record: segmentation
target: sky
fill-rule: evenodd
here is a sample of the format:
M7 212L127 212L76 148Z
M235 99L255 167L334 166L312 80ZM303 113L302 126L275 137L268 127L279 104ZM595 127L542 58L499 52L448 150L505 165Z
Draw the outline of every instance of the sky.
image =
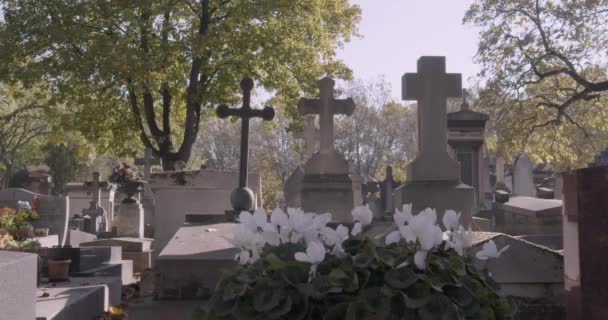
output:
M372 80L382 76L392 85L392 95L394 99L401 100L401 76L407 72L416 72L416 60L422 55L437 55L446 56L447 71L453 73L461 73L463 77L463 87L473 83L472 78L481 68L473 62L477 47L478 30L470 25L462 25L462 18L472 0L350 0L351 4L359 5L362 10L362 19L358 28L362 38L355 38L338 52L338 56L353 70L354 77L366 80Z

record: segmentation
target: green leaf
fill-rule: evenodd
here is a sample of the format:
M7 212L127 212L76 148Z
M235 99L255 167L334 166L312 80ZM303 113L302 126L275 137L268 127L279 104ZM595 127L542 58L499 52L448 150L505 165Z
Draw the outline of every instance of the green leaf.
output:
M422 281L418 281L410 286L404 291L402 293L406 306L411 309L416 309L420 308L428 303L431 296L431 288L426 282Z
M388 285L396 289L405 289L415 283L418 279L417 275L408 267L402 267L404 268L393 269L389 271L385 274L384 279Z
M346 316L349 305L349 303L342 303L334 305L330 305L323 319L326 320L344 320Z
M444 288L444 293L460 306L462 307L466 307L472 303L473 303L474 299L470 292L464 287L454 286L449 285Z
M348 320L367 320L367 314L365 304L358 301L352 301L348 306L345 319Z
M228 281L223 288L222 293L222 300L224 301L228 301L233 300L240 296L244 295L247 289L247 285L246 284L234 281Z
M277 307L284 293L280 288L273 287L265 285L259 285L254 288L252 293L253 299L253 305L256 311L261 312L259 313L265 312Z

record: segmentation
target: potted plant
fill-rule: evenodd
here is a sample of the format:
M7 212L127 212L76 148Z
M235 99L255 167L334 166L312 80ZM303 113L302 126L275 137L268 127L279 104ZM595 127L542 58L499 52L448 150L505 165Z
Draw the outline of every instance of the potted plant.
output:
M65 281L69 280L69 268L72 261L68 258L64 258L58 257L60 258L51 258L47 261L49 282L58 282Z
M13 208L5 207L0 210L0 228L8 231L15 239L20 241L34 237L34 227L30 224L39 218L39 216L35 208L31 206L28 201L18 201L17 208Z
M108 181L116 185L118 190L124 193L128 197L122 203L132 203L136 202L134 196L142 191L143 191L143 185L145 181L141 179L137 172L135 168L126 163L122 163L112 169L112 174L108 177Z
M366 206L353 209L355 224L350 229L340 224L335 230L327 225L331 220L331 214L305 213L298 209L274 210L270 216L260 208L253 213L242 212L233 232L232 244L241 250L235 257L241 266L225 273L212 295L197 312L196 319L447 319L508 319L511 314L507 301L498 292L495 284L488 274L477 270L467 252L472 243L473 232L459 225L460 214L447 210L443 220L445 232L438 226L436 212L429 208L416 215L411 214L411 206L406 206L394 215L395 229L381 240L364 236L360 230L372 221L372 212ZM497 258L504 249L499 251L495 246L475 255L480 259Z

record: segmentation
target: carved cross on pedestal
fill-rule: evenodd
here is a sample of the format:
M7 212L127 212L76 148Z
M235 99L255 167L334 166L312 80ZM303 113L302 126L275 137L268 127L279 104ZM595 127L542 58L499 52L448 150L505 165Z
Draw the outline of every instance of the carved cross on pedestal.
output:
M97 217L101 217L100 226L90 226L87 231L94 233L101 231L106 231L108 224L107 226L108 217L105 216L106 213L104 209L100 204L101 196L101 189L108 186L108 182L101 182L99 172L93 172L93 180L90 184L90 188L92 195L92 200L89 207L82 210L83 216L89 216L91 220L96 225Z
M159 158L155 156L152 149L150 148L146 148L144 152L144 157L142 158L136 158L135 161L135 165L142 166L143 166L144 170L143 171L145 180L148 181L150 180L151 171L151 167L154 165L160 165L161 163Z
M319 154L329 154L335 152L334 145L334 121L333 117L338 114L349 115L353 113L355 106L354 102L352 98L342 99L334 99L334 91L335 81L328 76L318 81L319 95L319 99L308 99L302 98L298 104L298 110L301 115L319 114L320 138L320 143Z
M384 187L380 190L383 190L383 205L385 214L392 214L394 211L393 194L394 184L392 166L388 165L386 168L386 175L385 180L382 182Z
M231 203L235 211L248 210L253 209L254 201L254 196L252 191L247 187L248 171L248 155L249 133L249 120L252 118L262 118L267 121L274 119L275 112L273 108L267 107L261 110L252 109L250 103L251 91L254 85L253 79L245 78L241 81L240 86L243 92L243 104L241 108L230 108L225 105L221 105L217 108L216 113L220 118L227 118L231 116L241 118L242 125L241 134L240 159L239 184L237 189L234 190L231 195Z
M304 142L305 152L304 154L306 159L308 159L316 152L318 141L320 138L320 131L316 128L315 121L314 117L310 116L306 116L303 128L301 130L294 133L294 137L297 139L302 139Z
M408 168L408 179L420 181L459 181L459 164L447 153L447 117L446 98L451 97L460 97L462 93L462 83L461 74L450 74L446 73L445 57L433 57L423 56L417 62L417 73L406 73L402 78L402 100L417 100L419 137L419 152L417 157Z

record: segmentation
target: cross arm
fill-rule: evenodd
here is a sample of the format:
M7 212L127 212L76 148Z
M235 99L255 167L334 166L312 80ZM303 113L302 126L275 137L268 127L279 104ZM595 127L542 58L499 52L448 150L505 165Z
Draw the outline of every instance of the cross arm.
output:
M339 114L346 115L350 116L354 112L355 106L354 100L352 98L348 98L346 99L338 99L334 100L334 114Z

